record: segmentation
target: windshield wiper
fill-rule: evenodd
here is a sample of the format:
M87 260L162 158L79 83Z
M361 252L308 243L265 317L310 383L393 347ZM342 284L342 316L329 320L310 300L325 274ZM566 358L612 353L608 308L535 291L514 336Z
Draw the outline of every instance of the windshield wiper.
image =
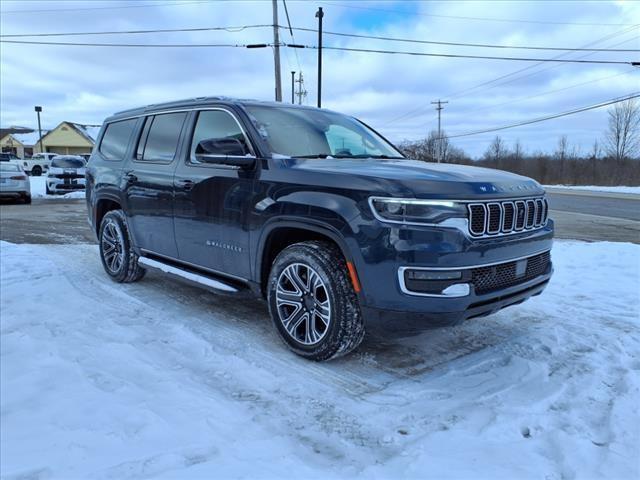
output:
M294 158L308 159L319 158L323 158L323 159L327 158L331 156L331 154L321 153L320 154L302 155L293 155Z

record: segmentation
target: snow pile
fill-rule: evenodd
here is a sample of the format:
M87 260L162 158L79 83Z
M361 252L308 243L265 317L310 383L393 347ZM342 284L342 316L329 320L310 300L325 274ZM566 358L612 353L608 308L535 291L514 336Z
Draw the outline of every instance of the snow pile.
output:
M85 199L85 190L74 191L64 194L56 194L48 195L46 192L46 176L33 176L29 177L30 179L31 192L32 198L61 199L78 198Z
M13 478L203 478L552 478L639 478L640 304L640 246L631 244L558 242L552 252L557 272L545 294L487 318L471 320L458 327L425 332L405 339L372 333L355 355L326 364L313 364L290 354L274 334L263 303L210 294L154 274L133 285L112 284L103 272L94 245L39 246L0 244L0 355L1 475Z
M582 190L613 193L617 193L636 194L640 195L640 186L578 186L556 185L544 185L545 188L563 189Z

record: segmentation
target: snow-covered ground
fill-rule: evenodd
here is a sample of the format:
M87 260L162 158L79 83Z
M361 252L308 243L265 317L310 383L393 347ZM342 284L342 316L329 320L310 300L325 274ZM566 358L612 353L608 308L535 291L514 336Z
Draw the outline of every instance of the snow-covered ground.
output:
M48 195L46 193L46 176L44 175L42 176L30 176L31 194L33 198L59 199L72 198L85 198L85 191L76 191L64 194Z
M636 194L640 195L640 186L578 186L556 185L546 185L543 187L548 188L568 189L577 190L582 190L604 192L615 193L619 193Z
M102 271L95 245L0 245L0 340L1 474L5 478L401 478L503 478L507 479L638 478L640 474L640 245L562 241L553 248L556 274L545 294L487 318L471 320L458 327L429 331L403 339L370 333L357 354L326 364L309 363L289 353L275 336L262 303L213 295L152 274L137 284L120 285L110 282Z

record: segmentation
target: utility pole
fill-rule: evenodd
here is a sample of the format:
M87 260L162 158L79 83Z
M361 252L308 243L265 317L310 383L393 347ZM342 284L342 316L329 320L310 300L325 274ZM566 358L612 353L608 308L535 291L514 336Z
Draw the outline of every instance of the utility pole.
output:
M296 72L295 71L291 71L291 103L294 104L295 104L295 74Z
M304 81L302 72L300 72L299 75L298 80L296 80L296 83L298 83L298 91L296 94L298 97L298 104L300 105L302 104L302 100L305 96L306 98L307 92L305 88L304 90Z
M317 107L321 109L321 100L322 78L322 31L323 17L324 15L322 7L319 7L315 15L318 20L318 74L317 97Z
M39 141L40 153L43 153L42 140L41 142L42 137L42 133L41 124L40 114L42 111L42 107L40 106L35 106L35 110L37 114L38 123Z
M278 12L278 7L277 0L272 0L273 16L274 53L275 82L275 99L278 103L282 101L281 70L280 63L280 46L279 35Z
M436 109L438 112L438 133L437 156L437 160L439 164L442 159L442 148L441 125L441 111L445 108L441 105L449 103L446 101L442 101L439 99L436 101L432 101L431 104L437 105Z

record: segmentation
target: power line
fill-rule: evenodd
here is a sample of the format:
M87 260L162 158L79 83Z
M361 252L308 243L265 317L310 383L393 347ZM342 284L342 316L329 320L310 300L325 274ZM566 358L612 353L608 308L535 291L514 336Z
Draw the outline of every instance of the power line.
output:
M490 56L468 55L456 54L434 53L373 49L327 46L323 46L324 49L342 51L368 53L391 54L433 57L460 58L476 59L521 61L540 62L574 63L583 64L609 64L632 65L636 62L628 61L591 60L544 58L512 57ZM296 48L301 48L316 49L316 46L302 45L294 45L288 44L285 46Z
M0 43L35 45L75 46L88 47L119 47L142 48L206 48L210 47L215 48L219 47L242 48L261 48L275 46L271 43L251 44L141 44L119 43L115 44L111 43L83 43L61 42L30 41L8 40L0 39Z
M616 52L640 52L640 49L583 48L505 45L427 40L400 38L346 33L341 32L323 31L326 35L345 37L418 44L488 48L560 51ZM86 32L64 32L17 34L0 34L0 38L43 37L66 36L111 35L124 34L137 34L162 33L212 31L221 31L238 32L248 29L273 27L268 24L219 27L210 27L142 30ZM288 29L294 43L296 43L293 31L318 32L314 28L292 27L288 13L286 2L283 0L288 27L279 26L279 29Z
M570 22L544 21L532 20L512 19L481 17L459 16L432 14L403 10L381 9L381 8L357 6L350 4L344 4L336 2L322 1L316 1L319 3L346 8L403 14L414 16L419 16L460 20L489 21L493 22L514 23L546 24L555 25L591 26L622 26L633 25L630 23L592 23Z
M499 82L518 74L535 68L542 65L545 62L541 62L523 68L481 83L476 85L456 92L451 93L446 97L453 98L459 98L466 95L468 92L476 90L481 87L489 87L481 90L482 91L493 88L497 86L505 85L514 81L530 77L552 68L557 68L563 61L555 65L544 67L537 71L513 78L504 82ZM606 36L585 46L596 44L627 33L638 27L637 26ZM577 57L576 60L580 60L594 55L598 52L591 52ZM572 52L568 52L555 56L550 60L558 60L570 54ZM631 38L612 46L617 46L637 39Z
M477 93L483 91L499 86L508 84L518 80L524 79L550 69L561 67L563 63L547 66L535 72L520 76L501 82L500 81L511 77L544 64L546 62L539 62L519 69L473 86L445 95L442 97L453 99L459 98L467 95L473 92ZM627 33L637 28L637 24L632 27L623 29L605 36L581 46L580 48L586 48ZM412 118L425 112L429 108L429 105L421 105L389 121L386 125L408 118ZM566 52L553 57L552 59L560 59L570 54L572 52ZM578 57L579 60L593 55L597 52L593 52ZM617 46L635 39L629 39L612 46ZM482 90L481 87L487 87Z
M532 95L522 97L497 104L494 104L465 112L465 114L472 114L520 102L526 100L537 98L551 94L568 90L574 88L610 79L639 72L634 69L631 70L595 79L571 85L561 88L547 91Z
M255 25L229 26L223 27L209 27L187 28L165 29L138 30L120 31L81 32L51 33L17 34L0 34L0 38L38 37L73 36L106 35L129 34L165 33L184 32L215 31L227 31L233 33L242 31L247 29L262 28L272 28L272 24L257 24Z
M636 62L626 61L592 60L564 59L547 59L520 57L483 56L473 55L452 54L386 50L327 46L323 46L324 49L339 51L370 53L433 57L498 60L544 62L574 63L583 64L605 64L634 65ZM160 48L184 48L193 47L197 48L212 47L251 47L245 44L142 44L120 43L86 43L64 42L9 40L0 39L0 43L36 45L76 46L95 47L137 47ZM253 48L266 47L284 46L291 48L296 48L317 49L317 46L296 44L281 43L275 44L272 43L268 44L255 44Z
M293 43L297 43L295 39L295 37L293 31L294 30L291 23L289 14L286 2L286 0L282 0L286 16L288 27ZM299 71L303 70L302 69L300 63L298 54L297 49L294 49L294 51L298 68ZM283 28L285 27L281 27L279 28Z
M354 38L373 39L377 40L399 42L419 44L474 47L487 48L510 49L540 50L563 51L617 52L640 52L640 49L608 49L586 48L556 47L526 46L502 45L491 44L438 41L411 39L368 35L323 31L324 34L335 36ZM315 29L298 27L292 30L311 32L318 32Z
M634 99L640 97L640 92L635 92L626 95L626 96L605 101L600 103L563 112L547 116L524 121L509 125L474 131L451 135L447 135L446 138L456 138L494 132L517 127L527 125L538 123L587 111L600 108L628 100Z
M76 8L58 9L47 9L25 10L14 10L2 11L1 14L38 13L48 13L76 11L106 10L115 9L144 8L150 7L175 6L208 3L208 0L192 0L194 1L173 2L150 4L128 5L119 6L97 7Z

